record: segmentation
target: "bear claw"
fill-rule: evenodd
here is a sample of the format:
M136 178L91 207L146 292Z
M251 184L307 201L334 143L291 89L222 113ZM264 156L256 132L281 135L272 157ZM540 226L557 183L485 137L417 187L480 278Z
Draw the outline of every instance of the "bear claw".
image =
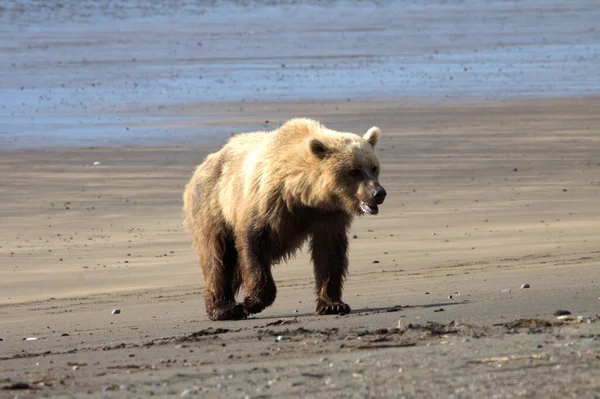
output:
M351 310L350 306L342 302L338 302L334 303L330 303L328 304L324 303L317 306L316 313L319 315L331 315L335 314L342 315L350 314Z

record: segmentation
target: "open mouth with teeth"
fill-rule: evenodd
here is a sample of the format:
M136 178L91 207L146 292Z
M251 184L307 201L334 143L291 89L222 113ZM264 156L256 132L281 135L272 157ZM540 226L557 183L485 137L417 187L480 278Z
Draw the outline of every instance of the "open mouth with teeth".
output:
M360 203L360 207L363 212L366 213L374 215L378 213L379 211L378 206L374 204L370 205L367 204L361 201Z

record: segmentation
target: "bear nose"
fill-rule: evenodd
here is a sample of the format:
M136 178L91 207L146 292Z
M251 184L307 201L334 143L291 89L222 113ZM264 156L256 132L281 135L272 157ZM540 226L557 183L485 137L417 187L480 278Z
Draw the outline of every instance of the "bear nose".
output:
M387 194L384 188L382 187L376 187L373 192L373 197L377 205L383 203L385 198Z

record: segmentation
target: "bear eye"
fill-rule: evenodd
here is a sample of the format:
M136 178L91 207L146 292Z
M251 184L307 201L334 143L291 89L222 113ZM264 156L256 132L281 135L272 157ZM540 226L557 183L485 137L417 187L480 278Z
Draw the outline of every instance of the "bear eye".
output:
M377 173L378 167L376 166L372 166L371 170L373 174L374 173Z
M362 174L360 169L356 168L352 168L354 169L351 169L350 174L353 178L357 178L361 177Z

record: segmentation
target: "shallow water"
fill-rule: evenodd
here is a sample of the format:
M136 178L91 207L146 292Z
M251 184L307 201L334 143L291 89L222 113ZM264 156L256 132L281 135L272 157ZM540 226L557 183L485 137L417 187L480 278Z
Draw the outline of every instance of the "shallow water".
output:
M20 1L0 6L0 147L57 145L113 145L147 143L169 133L176 138L179 132L157 127L153 112L154 106L202 102L257 101L354 98L390 98L403 102L440 103L600 95L600 5L595 1L429 1L337 2L283 1L241 2L230 1L180 2L158 1Z

